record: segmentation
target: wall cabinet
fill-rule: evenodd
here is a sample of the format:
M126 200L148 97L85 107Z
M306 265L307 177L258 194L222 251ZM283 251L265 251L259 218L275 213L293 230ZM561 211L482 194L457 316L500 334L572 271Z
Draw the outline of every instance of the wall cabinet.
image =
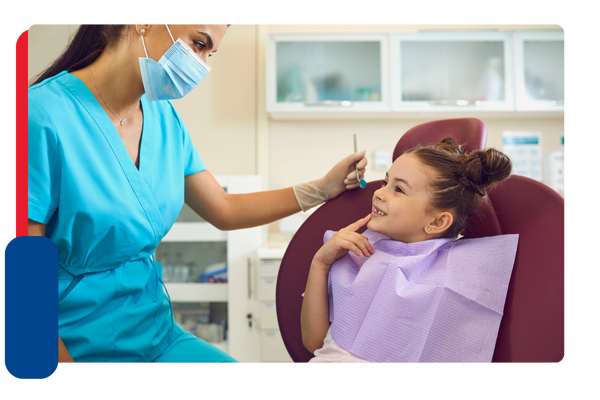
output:
M408 111L437 110L449 111L466 110L513 110L512 38L510 33L504 32L476 33L432 33L417 33L394 34L392 41L392 89L392 111Z
M267 112L296 111L317 113L328 112L334 109L338 112L369 111L385 111L389 109L389 57L388 44L389 36L385 34L269 34L267 45Z
M403 118L425 113L464 113L471 116L520 117L562 117L564 108L564 44L562 31L472 31L468 32L436 32L349 34L268 34L266 75L267 111L273 119L306 118Z
M515 54L516 88L517 110L534 110L547 109L564 110L564 36L563 32L544 31L536 32L519 31L514 34Z

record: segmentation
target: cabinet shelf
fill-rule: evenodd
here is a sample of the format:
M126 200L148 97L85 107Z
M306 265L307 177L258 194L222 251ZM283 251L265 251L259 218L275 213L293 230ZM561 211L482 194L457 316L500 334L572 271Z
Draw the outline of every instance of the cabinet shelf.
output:
M564 110L558 110L504 111L498 111L467 109L459 109L455 111L447 110L424 110L373 112L357 112L353 113L339 112L335 111L331 112L314 113L298 111L294 112L278 112L270 114L270 120L374 120L372 119L387 120L417 119L426 118L436 119L457 118L468 118L472 117L476 118L511 119L543 119L564 118Z
M219 230L207 222L187 222L183 223L176 223L163 239L163 241L174 242L204 242L227 241L227 232Z
M228 302L228 284L224 283L167 283L165 284L172 302Z

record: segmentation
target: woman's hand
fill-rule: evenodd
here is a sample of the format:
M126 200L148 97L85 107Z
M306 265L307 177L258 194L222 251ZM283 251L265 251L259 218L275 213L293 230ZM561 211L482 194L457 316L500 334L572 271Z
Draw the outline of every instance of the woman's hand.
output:
M336 164L324 177L319 180L323 191L327 193L328 200L336 197L347 189L353 189L359 187L360 183L356 175L356 169L357 167L360 178L363 178L367 163L366 150L363 150L359 152L351 154Z
M302 211L306 211L313 207L336 197L347 189L353 189L360 186L360 182L356 175L356 166L360 177L363 178L367 160L365 156L366 150L351 154L339 162L322 178L308 182L299 184L293 187L295 196Z
M370 256L375 252L366 237L356 232L361 227L367 224L371 218L370 214L365 217L340 230L329 239L319 250L315 255L313 259L313 265L317 265L327 269L330 267L333 262L345 255L350 251L354 253L358 256Z

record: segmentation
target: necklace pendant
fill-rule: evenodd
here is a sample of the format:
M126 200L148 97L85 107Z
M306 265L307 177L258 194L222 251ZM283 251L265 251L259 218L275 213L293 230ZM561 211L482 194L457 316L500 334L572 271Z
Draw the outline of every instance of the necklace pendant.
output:
M123 120L122 122L121 120L120 125L123 126L124 124Z

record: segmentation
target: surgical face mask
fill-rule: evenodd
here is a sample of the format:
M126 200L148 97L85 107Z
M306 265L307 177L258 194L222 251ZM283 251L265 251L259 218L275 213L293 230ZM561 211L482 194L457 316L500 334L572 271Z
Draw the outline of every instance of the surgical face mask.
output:
M173 99L179 99L186 95L210 72L211 68L194 53L192 49L188 46L180 39L175 42L172 35L167 25L167 30L173 41L173 44L157 62L149 57L146 49L143 36L142 41L146 57L140 57L139 59L141 74L146 96L151 101Z

